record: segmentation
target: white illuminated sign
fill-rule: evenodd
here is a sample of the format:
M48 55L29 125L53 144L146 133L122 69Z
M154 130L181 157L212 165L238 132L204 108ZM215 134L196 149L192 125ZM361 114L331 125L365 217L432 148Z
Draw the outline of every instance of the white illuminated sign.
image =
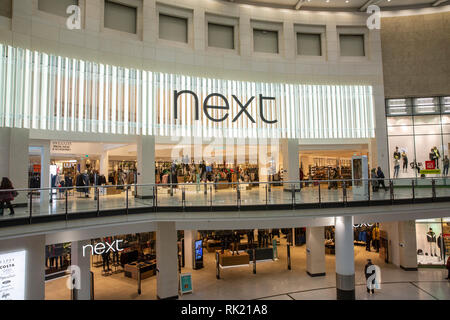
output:
M0 254L0 300L25 300L25 263L26 251L19 251L17 252L8 253L4 254Z

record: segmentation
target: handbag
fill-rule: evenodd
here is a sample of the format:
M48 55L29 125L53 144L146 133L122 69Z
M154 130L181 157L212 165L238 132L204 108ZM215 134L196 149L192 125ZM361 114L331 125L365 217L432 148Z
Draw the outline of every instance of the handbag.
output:
M16 198L19 194L15 189L12 193L13 197Z

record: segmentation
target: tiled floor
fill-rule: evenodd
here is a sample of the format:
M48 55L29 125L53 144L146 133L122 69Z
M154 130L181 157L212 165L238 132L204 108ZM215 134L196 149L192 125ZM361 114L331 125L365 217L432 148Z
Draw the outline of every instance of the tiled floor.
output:
M232 299L236 300L261 299L283 300L312 299L336 299L335 278L335 259L333 255L326 255L326 276L311 278L306 273L306 257L305 246L292 248L291 254L292 260L292 270L287 270L286 247L282 238L278 252L280 260L257 264L257 274L252 274L252 267L243 267L226 269L221 272L221 279L217 280L215 274L215 258L213 253L205 253L205 268L193 271L189 270L182 270L182 272L192 272L194 293L179 297L184 300ZM450 300L450 282L444 280L446 273L446 269L419 269L419 271L405 271L390 264L385 264L375 252L366 252L363 247L355 247L355 260L356 298L360 300L386 299L403 300L443 299ZM105 300L114 299L142 299L147 300L156 298L156 276L142 281L142 296L137 294L137 281L124 277L123 272L107 277L102 276L99 268L92 268L95 274L95 299ZM371 259L382 268L382 288L373 295L366 294L365 281L363 272L367 257ZM65 279L58 279L46 283L46 299L70 299L69 291L65 287Z
M73 213L87 211L95 211L98 205L101 210L126 208L126 192L116 195L101 195L97 204L92 192L89 198L84 197L76 193L68 197L67 205L67 213ZM232 205L237 204L237 191L230 188L211 192L210 188L205 196L203 185L198 191L196 185L186 187L185 193L186 197L186 206L208 206ZM274 204L292 204L292 193L283 191L283 187L273 187L271 192L266 192L265 185L248 190L241 185L241 205ZM33 215L64 214L66 210L66 198L55 195L53 202L47 207L40 206L39 196L34 196L32 212ZM182 206L182 190L175 189L172 197L169 192L169 188L158 188L158 206ZM306 187L295 194L295 203L319 203L319 187ZM325 185L320 187L320 198L323 203L330 202L343 202L343 189L329 189ZM153 206L153 199L139 199L132 197L132 189L129 193L128 208L148 207ZM15 208L16 215L8 216L9 210L5 208L5 215L0 217L2 219L25 217L30 215L29 208L25 207ZM394 199L412 198L412 190L408 188L394 188ZM389 191L380 190L376 192L371 192L370 196L372 200L390 199ZM431 197L431 188L416 188L415 193L415 198ZM368 200L365 196L354 193L350 187L347 192L347 201ZM450 188L437 188L437 197L450 196Z

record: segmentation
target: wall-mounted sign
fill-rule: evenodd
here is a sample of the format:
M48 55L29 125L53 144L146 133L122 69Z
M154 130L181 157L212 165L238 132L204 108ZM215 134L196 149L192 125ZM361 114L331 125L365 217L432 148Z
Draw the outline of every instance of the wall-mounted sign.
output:
M17 252L8 253L4 254L0 254L0 300L25 300L25 263L26 251L19 251Z
M68 141L51 141L51 153L71 153L72 151L72 142Z

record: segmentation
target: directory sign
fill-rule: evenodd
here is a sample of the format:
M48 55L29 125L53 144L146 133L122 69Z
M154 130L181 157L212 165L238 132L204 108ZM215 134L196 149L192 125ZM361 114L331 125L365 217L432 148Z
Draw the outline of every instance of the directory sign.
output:
M19 251L10 253L0 254L0 300L25 300L25 261L26 251Z

